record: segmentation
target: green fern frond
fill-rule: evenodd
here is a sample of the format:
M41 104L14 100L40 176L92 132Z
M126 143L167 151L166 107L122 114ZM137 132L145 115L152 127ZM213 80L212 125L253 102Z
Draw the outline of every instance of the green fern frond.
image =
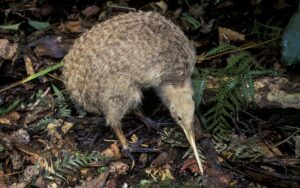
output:
M41 119L37 122L29 125L28 130L30 132L34 134L39 133L45 133L47 130L47 125L55 120L54 118L50 117L45 117Z
M228 64L227 65L225 68L225 70L229 70L234 66L235 66L244 59L245 59L249 58L249 54L247 53L239 53L239 54L232 56L227 59Z
M223 45L221 45L208 51L205 55L207 57L211 56L224 52L231 50L234 50L238 48L232 45L226 44Z
M257 35L258 38L263 39L267 39L276 37L280 36L283 31L283 28L282 28L268 24L263 24L257 21L255 21L252 33L253 34Z
M254 100L255 92L254 79L263 75L276 75L275 72L267 70L259 65L251 54L246 51L241 51L227 58L227 65L222 69L211 68L200 71L203 76L202 79L204 79L208 76L212 76L216 78L215 80L219 86L215 91L216 95L210 98L213 102L214 105L204 114L206 129L210 130L218 140L226 140L231 132L231 122L237 112L241 109L247 107L249 102ZM237 47L230 45L222 45L207 52L206 56L210 56L230 50L237 49ZM194 86L196 94L198 89L202 92L203 88ZM197 79L202 80L198 73Z
M69 108L65 98L63 92L58 89L55 85L52 85L52 86L54 93L55 97L56 95L56 101L58 104L58 115L62 117L67 117L71 115L71 110Z
M57 179L57 178L64 181L67 181L67 177L70 175L75 176L79 176L78 172L81 168L88 167L91 163L100 162L106 160L106 158L96 151L91 152L93 153L87 154L78 153L72 154L64 153L62 154L62 158L57 158L56 162L55 160L52 167L44 169L46 175L43 177L53 181Z
M61 91L54 85L52 85L53 91L54 91L54 95L56 96L58 101L65 102L65 98L62 92L63 91Z
M205 87L205 80L193 79L193 87L195 92L194 93L194 99L196 110L197 115L199 111L198 111L200 103L201 103L202 98Z

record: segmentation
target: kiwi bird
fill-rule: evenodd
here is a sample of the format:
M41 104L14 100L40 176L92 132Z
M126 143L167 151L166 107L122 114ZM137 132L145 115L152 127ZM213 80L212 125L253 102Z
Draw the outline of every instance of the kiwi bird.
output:
M121 121L124 116L129 110L133 110L141 103L142 95L142 90L150 87L154 88L158 95L169 110L171 115L183 130L192 148L201 172L203 175L203 170L196 146L195 141L193 120L194 118L194 112L193 89L191 83L191 76L195 64L196 58L195 50L180 28L163 16L158 13L152 12L131 12L116 16L94 26L75 41L69 52L64 58L63 76L66 88L72 99L81 105L88 112L105 115L106 120L106 124L112 127L124 150L130 147L121 129Z

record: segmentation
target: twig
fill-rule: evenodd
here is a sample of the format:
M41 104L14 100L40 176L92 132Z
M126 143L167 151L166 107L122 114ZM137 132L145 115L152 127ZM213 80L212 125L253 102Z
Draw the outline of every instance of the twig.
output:
M197 63L202 63L200 62L205 61L213 59L220 56L224 56L223 55L235 52L237 52L252 48L254 48L258 46L259 46L272 42L281 38L281 36L274 38L260 43L251 45L237 49L231 50L221 53L211 56L207 57L204 55L205 56L200 56L198 59Z

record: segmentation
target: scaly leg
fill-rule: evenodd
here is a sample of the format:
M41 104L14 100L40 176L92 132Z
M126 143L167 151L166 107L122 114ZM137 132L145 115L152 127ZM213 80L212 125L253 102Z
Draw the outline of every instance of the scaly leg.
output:
M115 133L123 148L128 148L129 146L128 142L121 128L117 127L118 128L113 128L113 129Z
M132 154L131 153L131 148L130 148L127 140L121 128L117 127L118 128L113 128L114 131L116 135L122 146L122 150L125 155L131 159L132 163L131 170L135 165L135 160Z
M121 128L121 121L125 114L129 109L129 108L133 109L140 103L141 97L141 92L139 89L132 86L131 83L127 83L128 85L126 88L126 82L122 79L117 79L122 81L119 87L115 87L111 88L111 92L117 95L109 95L109 98L107 98L103 101L106 101L106 109L105 113L106 117L106 123L112 127L116 135L122 146L122 151L125 155L131 159L132 163L132 168L134 167L135 163L134 157L132 156L131 152L157 152L158 150L153 151L153 149L144 148L130 147L128 142ZM118 83L117 82L110 86L116 86ZM116 88L121 88L120 90L116 90Z

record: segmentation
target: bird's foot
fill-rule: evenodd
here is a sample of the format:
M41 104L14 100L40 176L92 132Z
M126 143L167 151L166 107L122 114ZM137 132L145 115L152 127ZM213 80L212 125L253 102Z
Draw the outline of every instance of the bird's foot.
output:
M131 154L134 153L153 153L160 152L160 150L159 149L147 148L140 147L128 146L123 146L123 147L122 151L124 155L130 159L132 163L131 168L132 170L135 165L135 159L133 155Z

